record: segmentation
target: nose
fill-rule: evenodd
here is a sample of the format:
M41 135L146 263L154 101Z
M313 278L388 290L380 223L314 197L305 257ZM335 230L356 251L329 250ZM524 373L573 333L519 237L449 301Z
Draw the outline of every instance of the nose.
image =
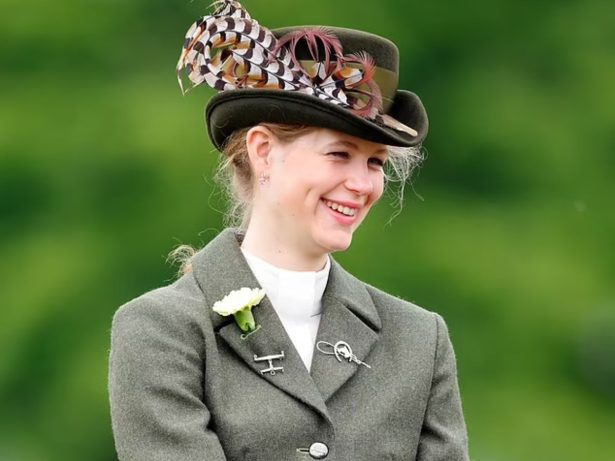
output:
M359 195L370 195L374 190L373 178L371 177L369 169L367 165L359 165L355 164L350 170L346 182L346 187Z

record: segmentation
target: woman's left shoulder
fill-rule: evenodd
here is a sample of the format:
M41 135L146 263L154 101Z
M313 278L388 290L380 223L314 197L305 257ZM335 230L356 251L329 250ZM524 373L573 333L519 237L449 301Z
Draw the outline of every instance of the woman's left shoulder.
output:
M374 304L383 323L388 323L393 322L401 326L412 326L412 329L420 329L424 331L436 331L440 326L444 326L444 319L437 313L429 310L412 302L386 292L367 283L362 282L370 296Z

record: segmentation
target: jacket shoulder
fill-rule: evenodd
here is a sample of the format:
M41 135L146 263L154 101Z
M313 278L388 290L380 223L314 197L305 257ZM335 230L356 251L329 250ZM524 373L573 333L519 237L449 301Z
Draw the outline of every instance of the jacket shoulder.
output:
M121 305L116 311L113 317L113 327L114 331L120 325L130 325L135 333L139 331L140 327L145 321L164 323L170 326L175 325L179 326L194 323L200 324L207 319L204 306L205 302L203 295L192 274L188 273L168 285L153 289Z
M434 326L434 321L439 315L420 306L404 299L390 294L369 284L363 282L365 287L370 295L374 304L378 311L380 316L385 318L392 317L400 321L406 319L414 323L418 322L422 323L426 322Z

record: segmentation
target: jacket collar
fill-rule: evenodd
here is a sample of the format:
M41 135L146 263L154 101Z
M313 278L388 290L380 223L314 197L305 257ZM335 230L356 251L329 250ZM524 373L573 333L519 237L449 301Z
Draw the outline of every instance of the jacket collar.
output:
M257 374L266 367L267 362L256 362L253 357L284 353L284 359L274 361L275 366L284 366L283 373L261 375L267 381L320 412L325 417L329 419L325 402L348 380L356 373L372 373L377 371L346 361L339 362L333 355L326 355L315 349L310 375L307 371L267 296L253 311L255 319L261 328L243 340L232 316L223 317L212 311L211 306L232 291L245 286L252 288L259 286L240 249L240 245L243 235L236 229L225 229L207 245L195 255L192 261L193 274L205 297L206 303L205 309L210 315L213 327L219 338L239 356ZM368 356L376 342L381 325L380 317L364 284L345 271L337 262L332 259L328 282L322 300L322 315L316 341L325 341L332 344L342 340L348 343L357 357L371 365Z

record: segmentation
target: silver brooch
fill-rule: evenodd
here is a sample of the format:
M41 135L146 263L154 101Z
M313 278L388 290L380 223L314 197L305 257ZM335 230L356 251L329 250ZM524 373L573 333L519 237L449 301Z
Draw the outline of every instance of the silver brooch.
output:
M284 359L284 350L280 354L276 354L259 357L254 353L254 361L258 362L267 361L269 366L268 368L263 369L259 370L262 376L263 374L268 373L271 375L275 375L277 371L283 372L284 368L281 366L277 367L273 365L273 360L280 360Z
M363 365L371 369L371 366L364 362L358 359L347 342L343 341L339 341L334 344L324 341L319 341L316 345L317 349L321 352L327 355L335 355L336 359L340 362L344 359L348 360L349 362L353 362L359 365ZM323 349L326 347L328 350Z

